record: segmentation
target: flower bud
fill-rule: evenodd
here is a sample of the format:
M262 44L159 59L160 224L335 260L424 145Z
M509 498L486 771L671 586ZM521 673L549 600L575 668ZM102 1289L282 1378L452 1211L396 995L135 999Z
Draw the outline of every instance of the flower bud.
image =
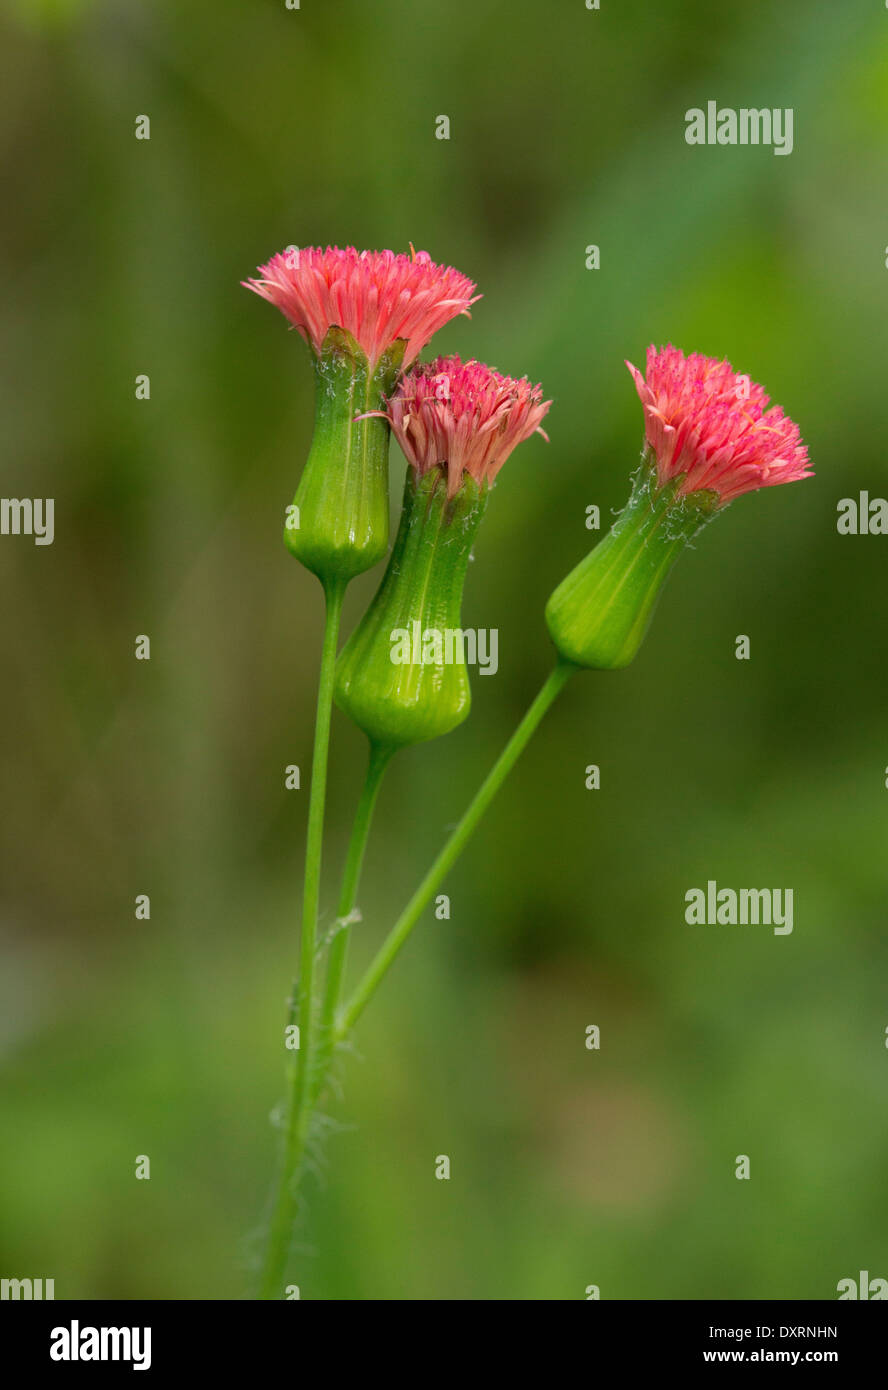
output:
M345 646L338 662L336 701L377 746L393 748L436 737L450 731L468 715L471 700L460 614L463 587L471 549L495 476L518 443L539 431L548 407L538 386L503 376L482 364L453 357L418 366L405 376L388 405L387 417L409 463L399 532L382 583L367 613Z
M425 251L398 256L391 252L359 252L354 248L293 248L274 256L246 286L280 309L310 347L314 358L316 378L315 430L309 457L285 526L285 542L292 553L325 582L345 582L376 564L388 548L388 421L380 416L384 398L391 395L401 369L408 367L436 331L455 315L468 313L476 286L456 269L436 265Z
M796 424L769 402L762 387L733 372L730 364L696 354L687 357L672 346L648 350L646 378L627 362L645 411L645 447L628 504L605 539L569 574L551 596L545 613L549 631L561 657L580 666L613 669L627 665L637 652L648 626L664 580L684 547L714 514L742 493L810 476L808 456Z

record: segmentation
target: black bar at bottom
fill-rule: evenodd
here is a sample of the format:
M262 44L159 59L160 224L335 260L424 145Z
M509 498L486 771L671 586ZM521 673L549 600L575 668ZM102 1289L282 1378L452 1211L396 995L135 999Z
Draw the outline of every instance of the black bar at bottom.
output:
M524 1311L517 1337L504 1303L484 1302L480 1327L466 1302L457 1314L451 1301L430 1327L413 1302L408 1322L387 1323L382 1302L363 1336L364 1318L353 1303L334 1305L318 1302L137 1302L60 1300L53 1302L9 1301L0 1306L3 1365L17 1362L20 1373L102 1376L105 1371L156 1374L195 1369L203 1376L248 1374L252 1378L286 1377L289 1384L306 1379L305 1351L317 1336L317 1357L333 1356L331 1371L339 1381L351 1354L360 1370L406 1371L404 1332L421 1333L437 1376L451 1364L456 1375L494 1363L499 1371L529 1350L544 1350L550 1368L563 1363L566 1338L578 1337L574 1348L589 1371L615 1365L622 1370L707 1370L727 1365L806 1367L820 1365L847 1372L883 1366L888 1323L877 1299L865 1309L853 1301L590 1302L576 1317L558 1324L558 1342L552 1342L548 1313ZM409 1354L413 1377L423 1375L415 1344ZM324 1373L314 1358L313 1380ZM506 1317L503 1332L498 1331L499 1316Z

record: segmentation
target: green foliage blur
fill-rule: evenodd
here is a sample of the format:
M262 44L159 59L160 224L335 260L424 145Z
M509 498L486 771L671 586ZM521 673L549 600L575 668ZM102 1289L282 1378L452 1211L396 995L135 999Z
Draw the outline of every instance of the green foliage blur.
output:
M641 365L649 341L730 358L800 422L817 478L740 499L678 564L638 658L626 671L578 677L562 697L447 883L452 919L426 917L360 1025L313 1176L290 1275L306 1299L582 1299L593 1282L605 1298L834 1298L840 1277L888 1274L888 939L886 935L886 537L838 536L835 504L844 496L885 495L888 14L865 0L748 3L540 0L303 0L298 11L277 0L9 0L2 23L4 495L55 498L55 544L0 537L2 690L0 1274L55 1277L57 1298L248 1298L273 1171L272 1109L283 1099L282 1024L296 953L302 849L322 608L320 586L286 554L280 528L310 441L313 381L302 340L238 282L288 243L425 249L474 277L485 297L433 344L544 383L551 441L523 444L500 475L468 573L465 624L499 629L499 675L475 680L472 718L448 738L399 756L381 793L351 965L365 963L550 668L544 601L592 540L585 508L619 509L641 446L642 415L624 358ZM795 151L686 145L684 112L713 98L723 105L794 108ZM685 925L684 892L711 879L729 887L793 887L795 931ZM323 914L327 926L366 753L362 735L335 716ZM351 586L346 626L355 624L381 570ZM303 767L303 791L284 790L286 764ZM151 662L134 660L137 635L151 636ZM435 1156L451 1156L451 1181L434 1179ZM134 919L138 893L151 895L151 921ZM138 114L151 116L151 141L133 138ZM735 1180L736 1155L751 1156L751 1180ZM751 637L751 660L734 659L736 635ZM150 402L134 398L138 373L150 374ZM151 1157L151 1181L135 1180L136 1156ZM585 1049L587 1025L601 1027L601 1051ZM437 115L450 116L451 140L434 138ZM404 470L393 447L393 506Z

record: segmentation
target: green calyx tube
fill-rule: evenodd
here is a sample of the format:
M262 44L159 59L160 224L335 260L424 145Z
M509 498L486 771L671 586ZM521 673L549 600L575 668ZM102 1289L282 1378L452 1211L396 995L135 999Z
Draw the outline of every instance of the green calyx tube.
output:
M381 417L356 418L383 409L383 398L391 395L399 376L406 343L400 340L382 357L372 372L365 353L344 329L333 327L327 333L320 353L314 356L316 396L314 433L308 458L285 524L284 539L289 550L326 584L332 581L344 583L380 562L388 547L389 528L388 477L389 423Z
M718 509L718 494L708 491L680 494L680 478L660 488L650 456L646 451L634 480L630 499L607 536L580 562L551 595L545 613L550 635L561 656L579 666L602 669L618 669L631 663L645 635L665 579L681 552Z
M461 607L463 588L472 545L487 503L489 488L464 473L459 491L448 499L445 469L437 466L419 478L411 466L407 474L400 527L385 573L367 613L346 644L338 660L335 695L336 703L366 734L376 747L392 749L442 736L463 721L470 711L471 697L461 626Z

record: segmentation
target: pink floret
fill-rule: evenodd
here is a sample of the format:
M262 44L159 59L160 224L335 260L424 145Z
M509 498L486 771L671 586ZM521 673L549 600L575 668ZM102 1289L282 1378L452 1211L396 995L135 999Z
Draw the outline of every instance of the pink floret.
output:
M717 493L721 505L746 492L812 476L808 455L797 425L777 406L768 407L769 399L762 387L735 373L729 363L694 353L687 356L671 345L659 350L649 346L645 377L627 361L644 408L646 440L655 456L659 486L681 477L679 493L707 490Z
M457 355L417 366L403 378L387 407L387 418L409 463L422 475L439 465L446 469L449 496L455 495L466 472L479 483L491 483L516 446L537 431L547 438L540 425L552 402L543 400L541 388L525 379L512 379L474 360L464 363Z
M477 298L474 282L457 270L435 264L425 250L405 255L389 251L357 251L354 247L293 248L275 255L259 269L258 278L241 282L280 310L318 354L329 328L336 325L351 334L366 354L372 369L397 339L405 339L407 344L403 365L408 367L437 330L458 314L466 314Z

